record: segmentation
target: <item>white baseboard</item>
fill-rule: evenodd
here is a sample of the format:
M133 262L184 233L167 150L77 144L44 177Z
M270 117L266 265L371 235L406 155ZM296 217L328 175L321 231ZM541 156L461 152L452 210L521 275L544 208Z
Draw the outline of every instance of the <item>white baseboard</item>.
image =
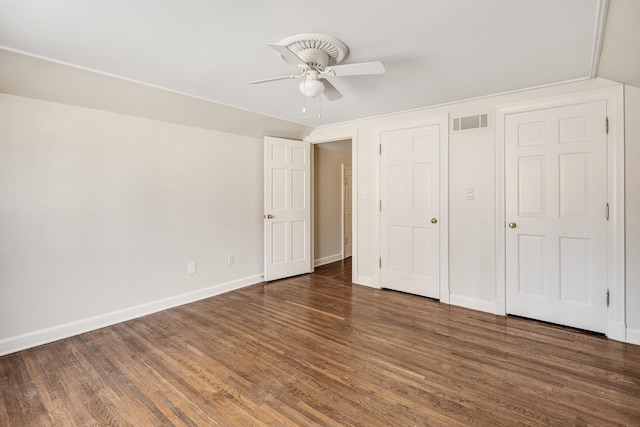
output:
M611 339L623 342L625 342L626 338L626 333L627 333L625 324L621 322L617 322L609 321L607 327L606 336Z
M0 340L0 356L45 344L94 330L168 309L214 296L264 281L260 274L220 284L190 292L101 315L64 324Z
M636 329L627 329L626 332L626 342L637 345L640 345L640 330Z
M318 267L323 265L342 260L343 258L341 253L340 253L314 260L314 267Z
M380 289L380 285L379 287L375 282L373 278L365 276L358 276L356 281L355 279L354 282L355 284L362 285L378 289Z
M447 287L447 290L440 289L440 296L439 301L444 304L451 304L450 297L451 299L451 295Z
M496 301L488 301L454 294L450 294L449 300L449 304L462 307L494 314L496 313Z

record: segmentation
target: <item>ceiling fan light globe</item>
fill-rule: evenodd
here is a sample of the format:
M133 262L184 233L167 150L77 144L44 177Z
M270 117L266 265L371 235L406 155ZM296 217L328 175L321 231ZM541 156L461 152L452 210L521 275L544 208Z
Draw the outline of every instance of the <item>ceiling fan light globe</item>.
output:
M320 95L324 90L324 85L321 81L317 80L306 80L300 83L299 88L302 94L306 97L310 98L314 98Z

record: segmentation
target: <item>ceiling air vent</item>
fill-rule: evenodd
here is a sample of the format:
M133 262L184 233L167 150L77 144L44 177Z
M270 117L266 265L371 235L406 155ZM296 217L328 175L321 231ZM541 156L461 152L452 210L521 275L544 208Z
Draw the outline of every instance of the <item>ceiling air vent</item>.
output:
M453 130L456 131L473 129L484 128L488 127L488 114L478 114L480 115L475 115L456 118L453 119Z

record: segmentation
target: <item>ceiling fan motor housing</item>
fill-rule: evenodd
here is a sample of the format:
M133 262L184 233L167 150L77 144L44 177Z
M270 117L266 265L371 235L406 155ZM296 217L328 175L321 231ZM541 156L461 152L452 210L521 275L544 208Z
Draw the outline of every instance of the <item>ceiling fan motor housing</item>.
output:
M325 67L339 63L348 55L348 47L341 41L336 38L327 35L319 34L300 34L288 37L280 41L279 44L285 46L304 61L311 67L322 71ZM282 58L291 65L298 67L299 65L291 63Z
M313 48L308 48L310 49L305 49L298 52L297 55L311 67L315 69L323 70L328 65L329 61L329 57L328 53L322 50Z

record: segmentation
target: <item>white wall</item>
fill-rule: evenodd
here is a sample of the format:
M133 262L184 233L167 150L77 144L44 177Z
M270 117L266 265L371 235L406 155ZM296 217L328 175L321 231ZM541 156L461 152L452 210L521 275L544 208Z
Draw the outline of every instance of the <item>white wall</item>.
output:
M262 194L263 142L259 139L10 95L0 94L0 354L29 346L260 281L263 268ZM197 275L187 275L187 262L197 261ZM235 255L235 265L227 266L227 255Z
M378 281L377 260L373 251L380 232L373 227L377 203L375 196L378 183L376 174L378 133L384 127L410 125L428 118L448 114L450 118L482 113L490 113L490 128L449 133L449 262L451 301L459 305L489 311L496 306L496 258L495 251L496 219L495 110L499 105L532 99L572 93L618 85L614 82L601 79L597 79L474 100L316 129L309 137L320 141L324 136L357 135L358 188L357 231L358 257L355 261L358 274L357 283L375 285ZM468 187L475 189L475 201L466 201L465 192ZM627 191L640 191L640 183L627 183ZM631 311L640 309L636 299ZM630 283L640 292L640 283Z
M449 205L450 291L453 304L461 299L478 309L493 305L496 277L495 264L495 168L494 129L480 129L454 132L450 132L449 161ZM474 200L466 200L466 189L474 189ZM485 107L471 114L480 113L492 113Z
M0 93L0 354L70 335L262 280L262 139L254 138ZM374 246L379 234L374 228L376 178L375 171L377 131L380 127L401 125L444 114L454 117L487 112L491 113L491 128L450 134L450 207L450 291L473 307L490 306L495 299L495 133L493 115L496 105L610 86L615 83L598 79L448 105L318 129L311 136L317 140L325 135L355 137L357 167L357 261L358 283L373 284L377 276ZM635 166L640 160L640 127L635 119L640 113L640 89L626 87L626 159L627 325L640 344L640 272L636 261L639 257L640 180ZM199 273L188 277L185 264L196 260ZM475 201L467 201L463 195L467 188L475 188ZM227 255L235 255L235 266L227 266Z
M640 39L640 28L637 24L640 13L640 2L636 0L608 0L608 4L601 52L598 64L597 76L638 87L640 86L640 51L637 46Z
M640 89L632 86L625 86L625 177L625 188L626 250L626 311L629 340L640 345L640 166Z
M342 189L341 164L351 165L351 153L345 153L318 148L318 145L313 145L314 150L314 262L316 266L341 259L342 243Z
M297 139L302 139L311 131L312 127L267 116L150 86L30 56L4 50L0 48L0 93L10 94L140 117L257 138L261 138L266 135Z

